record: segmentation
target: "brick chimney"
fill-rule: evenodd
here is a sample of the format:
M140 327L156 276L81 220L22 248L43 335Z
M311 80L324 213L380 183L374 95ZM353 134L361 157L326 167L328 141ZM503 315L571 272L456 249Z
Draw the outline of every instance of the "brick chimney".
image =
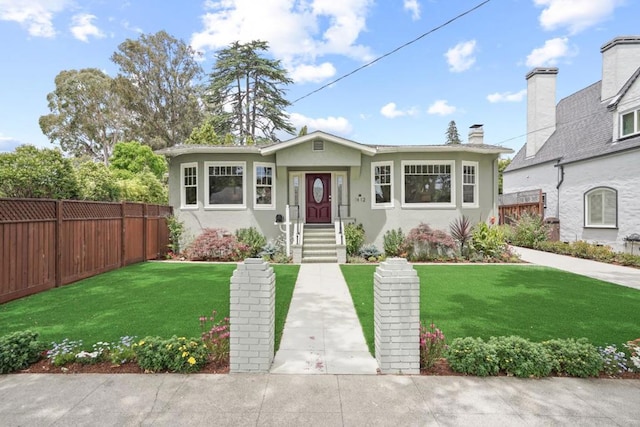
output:
M620 90L633 74L640 66L640 36L621 36L615 38L602 46L600 50L602 54L602 74L601 101L605 101L617 95Z
M475 124L471 126L470 125L470 129L468 137L468 143L471 144L484 144L484 134L483 125L481 124Z
M552 67L550 68L535 68L526 75L527 85L527 126L526 157L531 157L535 155L555 130L556 126L556 80L558 72L558 68Z

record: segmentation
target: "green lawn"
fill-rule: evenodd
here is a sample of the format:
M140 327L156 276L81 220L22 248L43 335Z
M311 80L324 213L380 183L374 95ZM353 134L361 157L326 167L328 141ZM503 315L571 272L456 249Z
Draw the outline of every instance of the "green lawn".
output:
M457 337L469 336L486 338L504 335L518 335L537 342L553 338L586 337L595 345L618 344L640 337L640 291L549 268L530 266L495 265L415 265L421 283L420 313L422 321L433 322L442 330L449 341ZM373 306L373 275L376 265L344 265L341 270L347 282L370 350L373 354L374 345Z
M173 335L195 337L201 334L199 318L216 310L219 319L229 316L229 283L237 264L160 263L153 262L137 264L109 272L62 287L0 305L0 335L15 331L30 329L39 332L41 341L82 340L89 346L98 341L117 341L121 336L132 335L139 337L154 335L168 338ZM275 265L276 281L276 349L279 344L299 267L292 265Z

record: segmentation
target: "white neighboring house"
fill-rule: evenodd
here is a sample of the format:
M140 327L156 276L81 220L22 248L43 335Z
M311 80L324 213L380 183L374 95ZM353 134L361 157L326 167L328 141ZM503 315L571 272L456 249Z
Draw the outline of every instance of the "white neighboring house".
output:
M541 189L546 196L545 217L557 217L560 222L560 241L573 241L582 240L611 246L614 250L639 253L640 242L632 243L633 234L640 234L640 78L640 36L617 37L601 47L603 79L555 103L557 68L536 68L527 75L527 141L504 172L504 194L528 190Z

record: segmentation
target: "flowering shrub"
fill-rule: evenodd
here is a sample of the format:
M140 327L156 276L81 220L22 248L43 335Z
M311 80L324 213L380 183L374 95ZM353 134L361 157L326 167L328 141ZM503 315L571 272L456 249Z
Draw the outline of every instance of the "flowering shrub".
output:
M467 337L454 339L449 348L447 360L450 366L454 371L479 376L496 375L499 371L498 356L495 346L486 342L480 338Z
M83 343L81 340L77 341L73 341L66 338L60 343L52 342L52 348L47 351L47 357L54 366L62 366L76 361L76 355L83 351Z
M208 349L210 353L211 360L218 362L228 362L230 346L229 342L230 332L229 317L216 321L216 313L215 309L210 317L204 316L199 317L202 334L202 340Z
M640 372L640 338L633 341L630 341L623 346L629 351L630 355L629 362L628 366L630 370L632 370L636 372Z
M169 371L173 372L186 373L199 371L208 359L208 351L207 347L204 343L194 339L174 336L168 339L164 339L157 337L147 337L132 346L135 350L138 365L146 371L153 372Z
M238 261L248 257L251 252L251 248L247 245L238 241L234 235L226 230L219 228L205 228L202 232L186 249L184 253L185 257L190 260L201 261Z
M603 371L608 375L614 376L619 375L628 370L627 363L628 363L625 352L619 351L616 345L609 345L605 347L598 347L598 351L603 359Z
M501 227L487 224L488 223L481 222L474 227L472 232L471 247L482 259L499 259L506 252L507 246L504 234Z
M596 347L589 343L585 337L580 339L558 339L546 341L542 343L551 356L552 364L552 371L562 374L578 377L593 377L597 376L603 368L603 360Z
M421 324L420 329L420 361L421 369L428 369L434 366L435 362L439 359L442 358L447 348L445 337L441 330L436 327L434 323L432 323L428 326Z
M498 362L500 370L508 375L512 375L523 378L534 377L544 377L550 374L552 367L550 356L541 343L534 343L524 338L516 336L500 337L493 337L489 340L489 344L494 346L498 358Z
M38 341L38 333L28 330L8 334L0 337L0 374L12 372L25 368L30 364L39 360L41 354L44 349L43 344Z
M402 246L401 252L406 252L410 261L423 261L450 258L454 255L454 251L456 247L456 243L450 235L443 231L433 229L428 225L422 222L418 226L410 230Z

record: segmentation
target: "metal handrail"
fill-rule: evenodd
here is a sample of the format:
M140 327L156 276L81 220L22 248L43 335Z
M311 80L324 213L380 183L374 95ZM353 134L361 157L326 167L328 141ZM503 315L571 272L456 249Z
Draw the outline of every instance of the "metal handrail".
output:
M294 205L290 205L291 208L295 207L297 211L296 220L296 227L295 244L298 245L300 244L299 239L300 241L300 206L301 205L298 204Z

